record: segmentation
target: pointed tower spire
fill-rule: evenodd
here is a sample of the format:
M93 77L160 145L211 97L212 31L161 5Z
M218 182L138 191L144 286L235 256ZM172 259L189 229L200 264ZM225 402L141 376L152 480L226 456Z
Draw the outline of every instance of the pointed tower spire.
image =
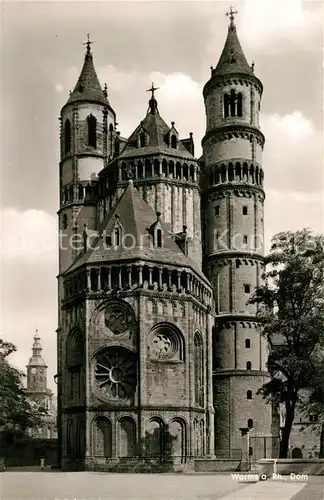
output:
M92 43L89 33L87 36L87 41L82 44L86 46L86 50L84 62L79 78L75 87L68 100L67 104L83 101L99 103L108 106L110 106L106 95L100 84L95 70L91 48Z
M212 76L228 73L239 73L252 74L253 72L246 59L239 41L235 23L235 15L239 12L233 10L232 5L226 14L229 18L230 22L229 24L227 37L221 56L215 69L212 69Z
M36 328L36 332L34 336L34 342L32 348L33 356L37 357L40 356L41 356L42 346L41 348L40 337L38 333L38 331Z

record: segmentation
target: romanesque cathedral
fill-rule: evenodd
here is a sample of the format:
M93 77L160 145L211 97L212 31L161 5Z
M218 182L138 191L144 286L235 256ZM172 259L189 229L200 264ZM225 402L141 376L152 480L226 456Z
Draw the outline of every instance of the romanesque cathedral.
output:
M271 408L255 393L270 377L266 369L267 347L256 318L257 306L247 302L262 279L264 201L262 155L265 139L258 125L263 86L246 60L237 35L234 13L230 10L227 38L218 62L202 90L206 113L206 131L202 141L203 155L198 160L194 155L193 136L183 139L174 123L167 124L161 116L153 84L147 109L138 118L138 125L128 139L116 131L117 112L108 98L107 87L101 87L95 70L90 40L87 45L83 67L75 87L61 111L60 157L59 260L59 321L57 333L58 359L58 424L60 459L63 469L94 469L123 461L161 463L166 460L183 467L195 460L255 456L253 445L246 448L246 433L270 436L272 423Z

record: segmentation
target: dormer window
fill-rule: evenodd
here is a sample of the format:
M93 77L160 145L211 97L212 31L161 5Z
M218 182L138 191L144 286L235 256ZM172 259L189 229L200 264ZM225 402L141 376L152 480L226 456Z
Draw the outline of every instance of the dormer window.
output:
M162 247L162 233L161 229L157 229L156 233L156 237L157 247Z
M162 248L163 246L163 229L160 218L161 214L158 210L156 213L157 217L157 219L155 223L149 228L149 232L151 236L152 238L153 236L153 245L156 247Z
M97 146L97 122L96 118L92 115L89 115L87 118L88 138L88 145L94 148L98 147Z
M139 147L141 148L146 146L146 139L145 132L141 132L139 138Z
M177 149L175 148L177 148L177 138L175 134L172 134L171 137L171 148Z
M115 227L114 232L114 246L119 246L120 244L120 229L119 227Z

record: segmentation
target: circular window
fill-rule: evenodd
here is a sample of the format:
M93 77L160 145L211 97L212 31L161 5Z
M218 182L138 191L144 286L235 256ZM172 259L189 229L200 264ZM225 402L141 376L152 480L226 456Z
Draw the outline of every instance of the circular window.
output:
M117 398L121 399L128 398L134 393L136 386L136 359L134 354L130 351L126 349L118 347L112 347L103 351L96 356L95 365L95 378L97 386L103 394L109 397Z
M105 324L108 329L112 332L117 335L123 333L131 327L132 320L132 316L130 312L119 304L112 304L107 306L105 310Z
M171 328L167 325L161 325L153 330L150 335L149 340L149 348L150 356L154 358L161 359L170 359L176 357L176 355L181 359L182 355L178 336L176 332Z
M159 332L157 332L154 336L152 340L152 353L158 356L159 357L169 357L172 351L172 341L170 337L170 336L165 333Z

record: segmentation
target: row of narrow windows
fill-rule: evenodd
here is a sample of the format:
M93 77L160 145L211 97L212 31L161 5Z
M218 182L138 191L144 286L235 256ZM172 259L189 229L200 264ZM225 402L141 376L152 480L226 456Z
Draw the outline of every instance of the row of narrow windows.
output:
M146 133L145 132L141 132L139 136L139 147L142 148L148 145L148 137ZM174 149L178 148L177 147L177 142L178 144L177 138L175 134L172 134L169 140L169 146Z
M83 201L85 197L87 199L98 196L98 187L97 183L92 185L88 184L85 186L81 186L83 185L78 186L77 191L77 196L75 199L74 194L74 186L66 187L62 193L62 203L66 203L74 201Z
M242 215L248 215L248 208L247 206L243 206L242 209ZM221 206L217 205L215 207L215 215L218 216L220 215L220 207Z
M216 230L215 229L214 242L216 246L216 250L218 248L217 246L218 242L218 238L220 235L218 231ZM248 235L242 235L242 245L248 245ZM236 268L239 268L240 266L240 262L238 258L236 261Z
M252 371L252 365L251 361L247 361L246 364L246 370L250 371L251 369ZM222 359L218 358L216 360L217 363L215 363L219 365L218 366L217 368L220 368L221 360Z
M184 180L194 182L196 182L198 176L193 165L189 166L186 164L177 163L176 165L172 162L168 162L164 159L160 167L159 161L153 161L147 160L144 165L142 162L127 164L123 164L120 172L121 180L127 180L130 172L134 179L143 179L162 175L163 177Z
M182 293L191 293L206 303L209 303L212 294L204 288L201 284L190 275L184 271L180 272L175 270L171 271L167 269L134 266L128 267L125 266L119 267L114 266L110 268L92 268L89 273L83 273L68 282L64 283L65 299L86 291L103 291L113 289L123 289L141 286L151 288Z
M95 149L97 148L97 119L91 114L86 118L87 128L87 145ZM64 123L64 151L67 155L71 150L71 139L72 135L71 130L71 123L69 119L66 119ZM110 132L114 131L113 130L113 126L114 125L110 124Z
M120 246L121 244L121 237L122 239L121 231L117 226L114 230L114 231L113 235L107 235L105 240L108 247L113 247L115 248ZM158 230L154 231L153 238L153 242L154 246L162 248L163 244L163 234L161 229L156 229Z
M210 169L209 176L209 181L210 185L216 185L220 183L229 182L248 182L262 186L264 176L262 168L257 165L255 166L252 164L249 166L245 161L242 166L240 162L236 162L234 166L231 162L228 164L222 164L219 166L215 166Z
M236 93L234 89L232 89L229 94L224 94L224 101L223 99L224 107L224 118L231 117L242 117L242 106L243 100L242 93Z
M246 340L245 338L245 348L250 348L251 346L251 341L248 337ZM217 334L215 340L218 341L219 341L219 334Z

